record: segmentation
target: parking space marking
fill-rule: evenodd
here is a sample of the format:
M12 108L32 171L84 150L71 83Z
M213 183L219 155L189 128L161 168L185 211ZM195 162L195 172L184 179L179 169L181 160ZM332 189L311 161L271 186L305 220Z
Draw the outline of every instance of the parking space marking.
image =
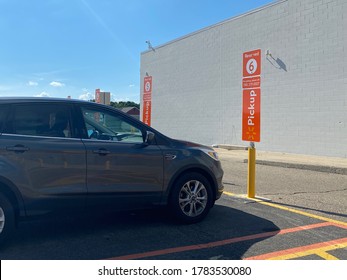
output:
M244 260L284 260L302 257L310 255L317 255L325 259L330 260L337 260L339 259L326 252L347 247L347 238L343 238L341 239L333 240L325 242L318 243L306 246L303 246L285 250L264 254L247 258Z
M329 260L339 260L336 257L328 253L328 251L347 247L347 238L340 239L304 246L294 248L260 255L247 258L245 260L281 260L297 258L306 256L311 255L317 255L324 259ZM249 198L245 195L241 195L228 192L224 192L225 195L233 197L239 197L245 199L251 200L261 204L293 213L316 219L323 221L326 221L326 223L336 227L342 228L347 230L347 223L337 220L332 219L317 215L287 207L255 198Z
M169 254L205 249L228 245L236 243L281 235L330 226L338 227L347 230L347 223L340 221L312 214L302 211L286 207L265 201L257 198L253 199L248 198L244 195L235 194L228 192L224 192L225 195L233 197L237 197L254 201L261 204L287 211L323 221L324 222L300 226L292 228L283 229L244 236L212 242L193 245L175 247L164 249L126 255L108 258L110 260L123 260L140 259L166 255ZM343 238L330 241L279 251L246 258L246 260L257 259L288 259L302 257L310 255L317 255L324 259L339 259L327 252L329 251L347 247L347 238Z
M324 251L318 250L320 251L315 252L315 254L321 257L326 260L339 260L339 259L332 255Z
M205 249L221 246L223 246L246 241L258 239L291 233L304 231L305 230L310 230L318 228L326 227L334 225L333 223L329 222L325 222L321 223L314 224L301 226L292 228L284 229L262 233L233 238L229 239L212 242L194 245L184 246L146 252L141 253L133 254L110 258L110 260L123 260L138 259L163 255L175 253Z
M336 224L341 225L347 228L347 223L340 221L317 215L287 207L279 205L278 204L265 201L255 198L249 198L245 195L236 194L229 192L223 192L225 195L233 197L239 197L245 199L251 200L259 203L265 205L275 208L298 214L312 218Z

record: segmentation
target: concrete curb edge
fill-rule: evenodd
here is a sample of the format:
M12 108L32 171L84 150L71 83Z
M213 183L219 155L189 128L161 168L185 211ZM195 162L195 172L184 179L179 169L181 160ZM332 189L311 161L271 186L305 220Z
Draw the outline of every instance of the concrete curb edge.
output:
M262 165L273 166L288 168L300 169L305 170L315 171L328 173L332 173L344 175L347 175L347 168L342 168L330 166L316 165L305 164L297 163L280 162L276 161L258 160L256 160L256 164ZM244 159L244 163L248 163L248 159Z

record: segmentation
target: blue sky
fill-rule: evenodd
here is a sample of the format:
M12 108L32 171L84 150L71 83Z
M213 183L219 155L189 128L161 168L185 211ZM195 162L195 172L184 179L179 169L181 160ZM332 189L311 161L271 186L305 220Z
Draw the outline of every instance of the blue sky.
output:
M244 1L220 0L31 0L0 0L0 96L41 96L62 97L73 96L71 98L92 99L96 88L111 92L113 101L132 101L139 102L140 92L140 54L147 49L146 40L150 40L154 47L232 17L275 1L272 0L250 0Z

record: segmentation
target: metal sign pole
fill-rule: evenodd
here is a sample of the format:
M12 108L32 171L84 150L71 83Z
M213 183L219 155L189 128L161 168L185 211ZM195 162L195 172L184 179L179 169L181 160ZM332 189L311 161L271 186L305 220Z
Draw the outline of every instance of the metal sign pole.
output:
M255 185L256 165L256 150L254 142L250 142L250 146L248 149L248 170L247 189L247 194L248 198L255 198Z

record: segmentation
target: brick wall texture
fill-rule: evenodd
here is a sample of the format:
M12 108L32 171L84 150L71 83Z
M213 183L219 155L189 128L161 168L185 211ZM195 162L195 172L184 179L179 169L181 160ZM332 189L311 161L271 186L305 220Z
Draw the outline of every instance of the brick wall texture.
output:
M188 140L209 145L216 144L249 145L241 140L242 80L242 53L259 48L262 52L261 85L261 142L255 144L261 150L343 157L347 156L347 0L289 0L280 1L187 35L142 53L140 76L142 90L145 73L153 77L151 118L153 127L173 138ZM266 55L268 49L271 56Z

